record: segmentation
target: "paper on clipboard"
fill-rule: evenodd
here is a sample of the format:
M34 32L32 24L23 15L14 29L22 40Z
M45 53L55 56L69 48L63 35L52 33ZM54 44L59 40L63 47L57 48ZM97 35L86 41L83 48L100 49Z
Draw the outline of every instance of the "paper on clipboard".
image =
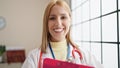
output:
M58 60L51 59L49 58L45 58L43 62L43 68L93 68L95 67L83 65L77 64L72 63Z

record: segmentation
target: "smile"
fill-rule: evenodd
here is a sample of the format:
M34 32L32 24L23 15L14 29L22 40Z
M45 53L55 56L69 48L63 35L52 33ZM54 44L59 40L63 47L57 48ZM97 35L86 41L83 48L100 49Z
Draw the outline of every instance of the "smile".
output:
M53 30L56 32L62 32L63 30L63 28L57 28Z

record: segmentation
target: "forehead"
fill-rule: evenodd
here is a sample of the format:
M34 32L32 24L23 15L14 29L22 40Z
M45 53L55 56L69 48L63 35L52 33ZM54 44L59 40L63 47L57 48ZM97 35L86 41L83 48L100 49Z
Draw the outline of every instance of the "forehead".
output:
M67 10L62 6L58 5L54 5L51 9L50 15L53 14L68 14Z

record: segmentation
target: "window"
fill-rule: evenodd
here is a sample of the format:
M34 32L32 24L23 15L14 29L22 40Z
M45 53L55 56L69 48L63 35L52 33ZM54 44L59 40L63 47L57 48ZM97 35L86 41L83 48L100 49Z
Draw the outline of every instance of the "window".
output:
M95 55L98 60L106 67L104 68L120 68L120 35L120 0L109 0L109 2L108 4L108 0L71 0L72 18L73 16L72 25L72 32L71 32L73 39L77 44L86 49Z

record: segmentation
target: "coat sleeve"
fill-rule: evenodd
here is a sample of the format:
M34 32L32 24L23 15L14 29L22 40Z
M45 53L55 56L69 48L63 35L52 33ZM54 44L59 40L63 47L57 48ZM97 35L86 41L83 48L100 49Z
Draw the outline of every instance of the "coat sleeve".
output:
M23 64L21 68L37 68L38 66L37 67L38 63L39 55L39 51L40 50L36 49L34 50L33 50L30 52L29 53Z
M24 62L22 66L22 68L35 68L34 60L33 59L31 54L30 53Z

